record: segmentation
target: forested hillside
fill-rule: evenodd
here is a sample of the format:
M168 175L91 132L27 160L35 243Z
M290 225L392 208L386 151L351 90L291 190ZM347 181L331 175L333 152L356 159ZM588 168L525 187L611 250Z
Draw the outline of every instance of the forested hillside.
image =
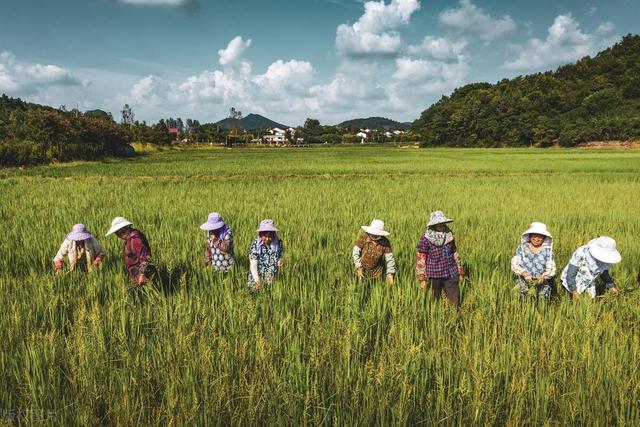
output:
M589 141L612 140L626 140L640 137L640 35L627 35L617 44L603 51L593 58L587 56L574 64L562 66L555 71L535 74L501 81L496 84L474 83L459 88L430 107L412 124L412 128L423 136L424 145L485 146L521 146L534 145L545 146L555 144L570 146Z

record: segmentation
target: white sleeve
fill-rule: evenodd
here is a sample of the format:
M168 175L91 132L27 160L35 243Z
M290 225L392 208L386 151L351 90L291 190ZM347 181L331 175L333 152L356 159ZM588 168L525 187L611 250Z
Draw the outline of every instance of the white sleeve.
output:
M64 257L68 254L71 241L65 239L61 245L55 257L54 256L54 261L64 261Z
M250 272L253 278L254 282L258 283L259 282L260 282L258 270L258 260L256 259L251 258L250 261Z
M394 258L393 253L389 252L384 255L385 256L386 264L386 274L395 274L396 272L396 267Z
M361 248L356 245L354 245L352 252L352 256L355 266L355 268L361 268L362 266L360 255L361 255Z

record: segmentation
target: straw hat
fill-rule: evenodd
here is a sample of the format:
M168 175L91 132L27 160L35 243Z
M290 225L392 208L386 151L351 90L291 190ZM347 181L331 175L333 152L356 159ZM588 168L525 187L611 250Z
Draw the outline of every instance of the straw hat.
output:
M111 227L107 233L106 236L108 236L127 226L129 226L133 224L123 217L115 217L111 223Z
M360 227L367 233L378 236L387 236L391 233L385 230L383 221L374 218L369 226L364 225Z
M449 223L453 222L453 220L446 217L443 212L438 210L438 211L431 212L429 222L427 226L430 227L438 224Z
M616 247L616 242L612 237L602 236L590 241L588 248L589 252L596 260L610 264L615 264L621 261L621 256Z
M66 237L67 240L78 241L82 241L90 238L93 235L89 231L84 224L75 224L72 228L70 233Z
M209 231L216 230L222 228L225 224L222 217L219 213L216 212L208 214L208 220L199 227L203 230Z
M545 236L549 238L552 238L552 236L547 229L547 227L544 223L538 222L532 222L529 229L522 233L523 238L528 235L533 234L537 234Z
M279 230L274 226L273 221L272 219L265 219L260 222L258 229L255 231L260 232L270 232L268 231L274 232L278 232Z

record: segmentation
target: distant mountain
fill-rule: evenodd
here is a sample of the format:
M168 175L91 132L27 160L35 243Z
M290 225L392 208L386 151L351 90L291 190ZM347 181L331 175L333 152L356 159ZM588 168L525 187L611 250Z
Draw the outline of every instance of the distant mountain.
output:
M592 57L586 56L575 63L562 66L555 71L551 71L502 80L495 84L483 83L473 83L458 88L449 96L444 96L436 103L426 109L412 125L412 129L422 135L426 145L485 146L506 145L510 146L551 145L558 144L569 146L591 141L627 140L640 138L640 35L627 35L620 42Z
M254 114L252 113L242 118L239 122L239 129L250 131L258 129L269 128L273 128L277 127L282 129L286 129L289 127L282 124L276 122L258 114ZM215 123L221 128L226 130L230 128L232 121L231 119L226 118Z
M398 122L387 118L379 117L370 117L368 118L361 118L345 121L337 125L346 129L354 128L363 129L373 129L396 130L404 130L409 128L411 124Z

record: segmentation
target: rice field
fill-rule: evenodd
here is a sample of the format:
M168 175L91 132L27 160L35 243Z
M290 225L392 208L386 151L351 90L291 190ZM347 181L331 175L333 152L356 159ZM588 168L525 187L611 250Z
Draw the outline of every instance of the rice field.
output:
M640 267L640 150L405 149L386 147L298 149L219 149L157 153L130 160L0 170L1 201L0 278L0 424L81 425L433 425L638 425L640 421L640 307L636 276ZM586 297L574 302L562 297L549 303L520 303L508 264L522 232L535 220L546 223L554 236L559 275L574 249L600 234L615 237L624 260L610 271L621 292L592 301ZM452 226L468 277L462 285L462 307L459 312L419 288L415 275L415 246L426 225L429 211L440 209L456 221ZM375 217L385 221L399 269L395 284L355 281L350 253L361 227ZM124 215L148 236L162 280L141 290L129 287L122 265L121 242L114 236L104 237L113 216ZM260 219L273 218L286 245L282 277L259 293L247 290L248 248ZM105 264L97 272L53 274L52 259L71 225L83 221L106 249ZM237 267L225 278L203 267L204 233L198 228L211 211L219 211L234 230Z

